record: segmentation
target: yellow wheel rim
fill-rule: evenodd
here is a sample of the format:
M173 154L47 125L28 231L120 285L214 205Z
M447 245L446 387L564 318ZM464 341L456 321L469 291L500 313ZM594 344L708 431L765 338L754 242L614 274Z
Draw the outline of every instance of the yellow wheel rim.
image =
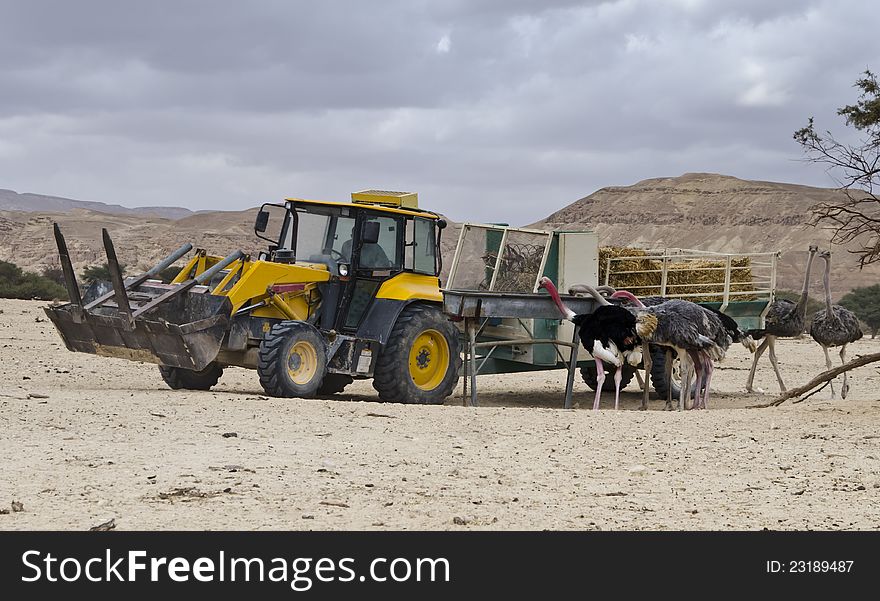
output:
M408 363L410 376L417 387L423 390L430 391L439 386L445 377L448 370L450 360L449 345L444 336L438 330L430 329L424 331L417 336L410 350Z
M317 371L318 362L316 349L311 343L304 341L300 341L292 345L288 354L288 373L292 381L300 385L308 384L314 377Z

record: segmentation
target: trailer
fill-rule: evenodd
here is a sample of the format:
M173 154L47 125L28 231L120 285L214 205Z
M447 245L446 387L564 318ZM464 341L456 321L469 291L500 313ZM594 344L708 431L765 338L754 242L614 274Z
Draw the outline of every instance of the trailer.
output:
M543 230L510 227L505 224L463 223L460 232L446 287L442 289L445 313L458 324L464 356L462 371L462 397L465 404L478 405L477 375L560 369L568 369L563 407L571 408L574 377L579 367L584 382L595 390L597 383L594 361L580 344L574 324L562 318L549 296L538 288L541 277L547 276L564 292L576 284L626 289L640 296L652 295L698 301L732 316L744 330L760 328L775 294L778 253L727 254L687 249L648 250L600 258L597 233L586 230ZM672 383L655 377L665 368L665 353L658 347L652 349L654 385L659 395L665 396L671 386L675 397L680 382L674 365ZM563 295L564 302L577 313L591 313L598 303L590 297ZM644 387L639 371L626 364L623 371L622 388L634 378ZM606 386L613 385L613 378L605 379Z

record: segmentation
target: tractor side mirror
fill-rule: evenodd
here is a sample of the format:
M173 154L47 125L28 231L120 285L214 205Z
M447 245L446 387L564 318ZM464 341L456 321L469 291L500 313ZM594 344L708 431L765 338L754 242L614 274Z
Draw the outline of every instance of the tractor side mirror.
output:
M268 227L268 223L270 216L269 212L261 209L257 215L255 222L254 228L256 232L260 233L264 233Z
M440 229L444 229L446 228L448 224L447 224L446 220L441 218L437 220L437 227Z
M380 223L376 221L368 221L363 224L362 231L361 240L363 244L375 244L379 241L380 227Z

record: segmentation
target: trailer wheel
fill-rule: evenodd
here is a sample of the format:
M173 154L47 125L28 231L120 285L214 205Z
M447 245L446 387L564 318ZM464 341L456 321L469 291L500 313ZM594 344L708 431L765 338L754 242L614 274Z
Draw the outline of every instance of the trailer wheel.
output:
M461 362L458 330L438 308L420 304L414 304L405 308L399 316L392 330L387 343L378 358L374 372L373 386L379 393L380 398L385 401L418 404L441 404L452 393L457 382Z
M353 383L353 379L350 375L332 373L328 373L324 378L318 390L318 395L330 395L342 392L348 384Z
M223 369L217 362L213 362L200 371L195 371L177 367L159 366L159 371L164 382L172 389L208 390L214 386L223 374Z
M598 383L595 362L580 368L583 381L593 390L596 390ZM614 374L616 370L615 366L610 366L610 370L606 368L606 377L603 383L603 391L610 392L615 391ZM635 369L628 364L625 364L622 372L621 391L630 383L635 374Z
M666 401L669 388L671 385L672 393L672 400L675 404L679 398L681 389L681 378L678 357L673 358L673 365L671 382L666 382L666 349L662 347L651 345L650 350L652 358L651 377L651 382L658 396L662 400ZM696 384L692 382L691 389L691 394L693 394Z
M318 330L308 323L296 321L284 321L273 326L260 344L258 371L260 382L267 394L274 397L297 398L310 398L315 396L325 376L326 370L326 344Z

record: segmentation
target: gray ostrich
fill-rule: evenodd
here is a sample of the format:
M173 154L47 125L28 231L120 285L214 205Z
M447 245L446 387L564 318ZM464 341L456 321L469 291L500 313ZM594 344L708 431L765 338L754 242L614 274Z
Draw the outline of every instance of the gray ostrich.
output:
M825 354L827 369L831 369L832 365L828 348L841 346L839 356L843 365L846 361L846 351L847 345L860 339L863 335L859 325L859 321L854 313L838 305L832 305L830 287L830 251L824 251L819 255L825 262L825 268L823 278L826 308L817 312L813 317L810 333L813 339L821 345ZM845 399L848 392L847 373L844 371L841 392L841 398ZM834 387L831 383L831 399L835 398Z
M760 330L752 330L748 333L755 338L765 338L756 349L746 386L747 392L753 392L753 383L758 362L764 351L769 348L769 357L782 392L787 390L779 370L775 349L775 342L778 337L791 338L799 336L804 332L806 311L808 299L809 278L814 257L818 250L818 246L810 245L808 258L801 297L797 303L784 299L777 299L771 304L765 319L765 328Z
M732 341L720 318L712 312L690 301L676 299L672 299L647 307L637 297L626 291L617 291L611 297L626 299L635 304L634 311L638 314L651 314L657 318L657 326L652 333L644 337L644 341L674 350L677 354L685 375L679 398L679 410L686 408L686 399L690 390L690 364L693 364L697 382L694 409L706 408L713 368L712 360L722 360ZM672 363L667 360L667 371ZM644 352L642 357L651 355Z

